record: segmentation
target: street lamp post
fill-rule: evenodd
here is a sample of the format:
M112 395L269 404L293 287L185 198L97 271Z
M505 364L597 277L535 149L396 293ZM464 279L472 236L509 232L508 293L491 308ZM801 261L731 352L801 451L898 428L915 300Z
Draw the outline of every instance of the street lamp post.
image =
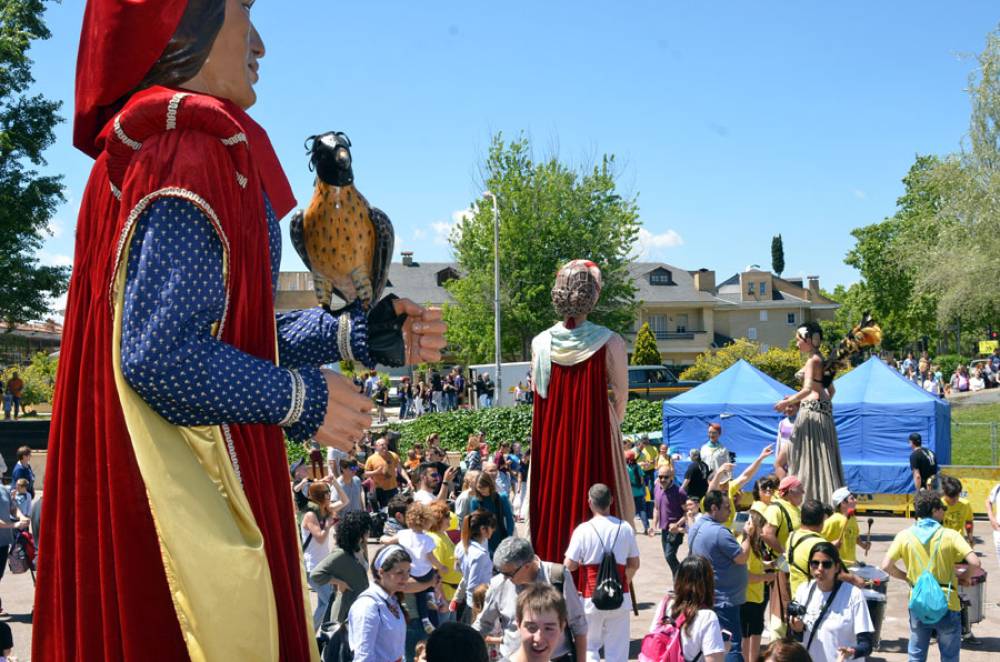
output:
M491 199L494 219L494 324L495 346L495 368L496 372L495 383L495 393L498 402L501 397L502 391L501 362L501 326L500 301L499 231L500 223L497 196L489 191L483 192L483 199Z

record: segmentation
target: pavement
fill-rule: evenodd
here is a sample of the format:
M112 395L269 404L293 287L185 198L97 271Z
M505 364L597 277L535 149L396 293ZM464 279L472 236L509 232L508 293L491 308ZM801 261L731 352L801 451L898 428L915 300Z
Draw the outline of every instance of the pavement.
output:
M963 647L961 660L983 662L1000 659L1000 582L1000 572L989 522L976 520L974 532L976 541L975 547L987 572L985 620L972 628L980 643L977 647ZM641 614L631 619L632 655L635 660L642 637L646 633L658 602L671 586L671 575L663 557L658 537L647 537L639 535L641 565L634 582ZM31 576L27 573L13 576L8 572L0 583L0 595L3 599L3 606L11 615L4 619L13 629L16 657L21 662L30 661L31 612L34 593ZM906 647L909 633L906 606L908 598L906 587L899 581L891 580L888 587L887 615L883 626L881 647L870 659L874 661L901 662L906 660ZM910 521L901 517L877 516L872 529L873 548L867 558L871 564L879 564L895 533L910 525ZM935 648L929 659L939 659ZM681 549L680 559L686 555L686 549Z

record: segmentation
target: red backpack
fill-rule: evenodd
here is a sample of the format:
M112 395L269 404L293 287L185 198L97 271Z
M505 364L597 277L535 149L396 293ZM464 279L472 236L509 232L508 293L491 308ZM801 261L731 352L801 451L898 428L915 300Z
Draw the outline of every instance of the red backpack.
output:
M664 598L659 605L654 623L658 623L653 630L643 638L640 652L637 659L641 662L685 662L682 647L681 632L686 620L685 615L681 614L673 621L666 617L667 598ZM702 656L701 652L690 662L695 662Z

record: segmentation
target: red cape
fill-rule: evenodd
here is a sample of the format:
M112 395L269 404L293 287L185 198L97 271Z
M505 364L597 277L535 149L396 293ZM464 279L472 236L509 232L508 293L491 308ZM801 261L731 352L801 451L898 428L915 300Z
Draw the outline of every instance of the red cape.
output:
M617 483L612 456L611 430L606 363L607 346L603 346L587 360L571 366L563 366L553 363L546 397L535 395L533 412L531 474L529 497L531 540L536 553L542 560L562 563L574 528L591 517L587 494L591 485L600 482L613 488ZM617 503L613 503L612 514L618 515Z
M134 97L104 132L104 145L90 176L78 220L75 257L54 401L42 518L45 523L45 543L40 552L33 635L33 657L44 661L111 660L172 661L188 659L166 580L152 517L116 390L110 349L113 333L109 290L132 211L140 200L165 187L179 187L197 193L217 212L222 232L229 238L228 308L221 339L254 356L274 361L275 351L272 286L262 191L266 190L280 218L295 203L264 132L246 114L228 102L201 95L185 96L173 131L168 112L176 91L157 87ZM231 425L231 430L245 491L265 543L279 620L281 660L308 660L310 648L283 435L275 425Z

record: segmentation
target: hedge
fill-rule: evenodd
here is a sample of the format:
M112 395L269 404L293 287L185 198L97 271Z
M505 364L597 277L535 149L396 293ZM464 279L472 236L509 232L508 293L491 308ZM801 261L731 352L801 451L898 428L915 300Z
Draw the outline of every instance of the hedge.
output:
M531 436L532 407L528 405L514 407L498 407L475 410L464 410L427 414L417 419L403 423L392 423L387 428L401 433L400 448L405 451L415 443L422 443L431 433L439 433L443 449L454 451L464 451L469 435L480 430L484 431L489 442L504 440L526 442ZM629 434L658 431L662 429L662 403L642 400L633 400L628 403L622 433ZM293 462L305 456L302 444L286 442L289 460Z

